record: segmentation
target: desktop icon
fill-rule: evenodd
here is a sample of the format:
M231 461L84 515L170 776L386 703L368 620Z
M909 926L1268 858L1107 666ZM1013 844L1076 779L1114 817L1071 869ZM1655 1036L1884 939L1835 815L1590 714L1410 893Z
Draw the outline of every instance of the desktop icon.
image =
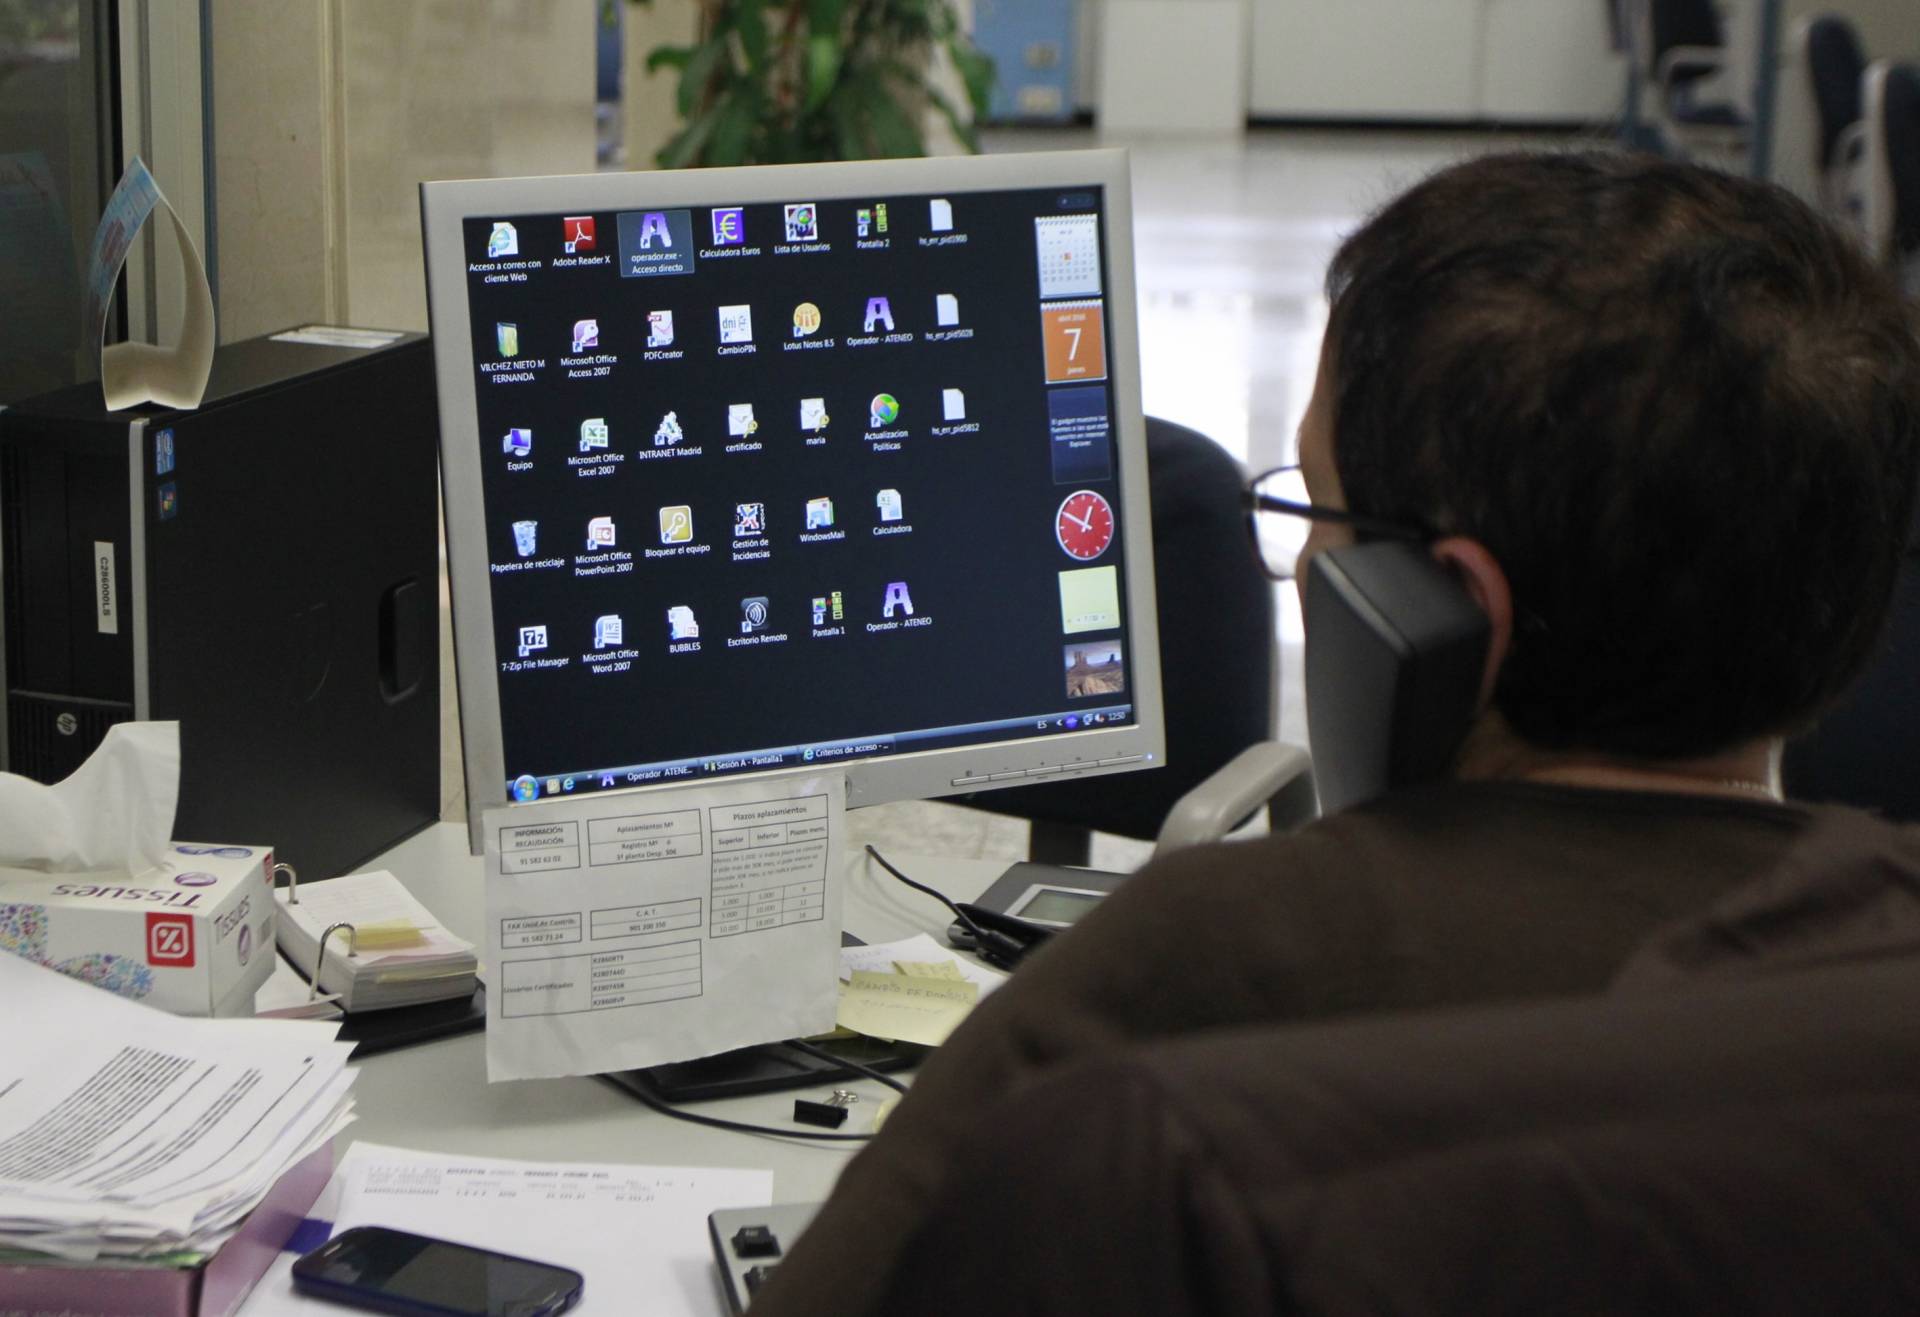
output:
M581 452L608 449L610 438L610 430L605 418L589 418L581 422L579 436L579 448Z
M599 346L599 328L597 319L582 319L574 322L572 333L572 351L577 354L587 348Z
M813 242L818 240L818 218L816 205L812 203L792 203L784 206L785 235L788 242Z
M870 403L870 428L881 428L894 422L900 414L900 406L892 394L882 393L874 396Z
M545 780L544 787L546 794L550 795L557 794L560 789L560 780L557 778L549 778Z
M930 228L932 232L948 232L953 230L954 224L952 205L949 200L940 198L930 200Z
M719 247L740 245L744 243L744 209L739 207L714 208L711 215L712 232L714 245Z
M896 608L901 610L908 616L914 615L914 608L906 582L892 582L886 586L883 601L883 618L891 619L895 615Z
M496 324L496 340L499 356L510 359L519 355L518 327L516 323L500 322Z
M666 611L671 641L681 641L699 639L700 629L692 609L684 605L670 606Z
M825 625L829 620L836 622L844 620L844 605L842 591L832 591L826 595L813 598L811 602L812 625L817 626Z
M742 616L741 629L742 634L753 634L766 630L768 618L769 600L763 596L755 596L741 599Z
M807 500L805 514L805 526L808 531L829 529L834 525L835 519L833 503L831 497L820 497Z
M817 434L827 427L829 419L823 398L807 398L800 401L800 427Z
M954 294L942 293L936 295L936 319L938 327L956 327L959 323L958 299Z
M667 447L680 443L684 438L684 432L677 419L677 412L669 411L663 418L656 430L653 440L654 447Z
M495 259L505 256L517 255L519 251L516 229L512 223L497 220L493 225L487 242L487 255L489 259Z
M647 343L648 348L663 348L671 346L674 341L674 323L672 310L660 310L649 312L649 332Z
M810 336L818 331L823 321L818 306L810 302L804 302L796 306L793 315L793 333L796 338Z
M547 627L544 625L520 626L518 637L518 653L520 658L526 658L535 651L547 649L548 645Z
M886 297L871 297L867 300L864 321L864 333L871 334L876 332L877 327L887 333L894 332L895 325L890 306L890 300Z
M692 519L690 505L671 505L662 507L657 511L661 543L667 545L686 543L692 540Z
M527 457L530 453L533 440L533 430L526 428L510 428L502 440L503 452L516 457Z
M948 421L962 421L966 419L965 396L961 389L949 387L942 390L943 410L943 418Z
M617 613L598 617L594 625L594 646L596 650L623 645L623 620Z
M519 557L525 558L530 557L537 551L537 520L522 520L512 523L516 551Z
M880 489L876 496L876 506L881 522L899 522L903 516L903 503L899 491L894 489Z
M728 437L748 437L757 432L758 426L752 403L736 403L729 405L728 420Z
M754 502L736 504L734 531L734 537L739 538L758 536L766 533L765 504Z
M642 218L636 246L641 250L651 250L656 240L663 249L671 249L673 245L671 228L667 215L662 212L645 212Z
M577 254L595 250L597 245L595 216L570 216L563 218L563 248L566 253Z
M597 516L590 519L587 529L587 542L586 547L589 552L614 548L616 541L616 528L611 516Z
M514 780L511 786L512 799L523 804L538 798L540 789L538 780L528 775L521 775Z
M751 316L751 308L748 304L721 306L718 311L720 340L723 344L747 343L753 340Z

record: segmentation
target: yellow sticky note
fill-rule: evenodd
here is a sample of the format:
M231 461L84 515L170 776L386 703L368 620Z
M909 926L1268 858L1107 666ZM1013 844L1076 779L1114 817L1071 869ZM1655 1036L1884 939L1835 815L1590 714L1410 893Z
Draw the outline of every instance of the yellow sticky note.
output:
M1121 619L1117 572L1113 565L1104 567L1061 571L1058 576L1064 634L1118 628Z
M950 981L966 981L957 964L950 959L936 962L920 962L898 961L893 962L896 972L902 976L945 980Z
M978 997L978 986L972 982L855 971L849 983L841 985L837 1024L867 1036L939 1046L970 1012Z
M356 953L396 951L427 945L427 938L419 928L405 921L391 921L379 923L361 924L355 926L353 945Z

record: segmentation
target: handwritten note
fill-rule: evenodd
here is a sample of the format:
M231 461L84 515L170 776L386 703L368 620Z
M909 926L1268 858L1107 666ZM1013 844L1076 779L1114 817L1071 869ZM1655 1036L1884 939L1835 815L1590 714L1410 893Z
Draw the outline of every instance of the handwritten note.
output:
M872 1037L939 1046L965 1018L979 998L979 987L971 982L861 971L853 971L850 981L841 988L837 1022L843 1027Z
M966 981L957 963L950 959L930 962L894 961L895 972L902 976L962 982Z

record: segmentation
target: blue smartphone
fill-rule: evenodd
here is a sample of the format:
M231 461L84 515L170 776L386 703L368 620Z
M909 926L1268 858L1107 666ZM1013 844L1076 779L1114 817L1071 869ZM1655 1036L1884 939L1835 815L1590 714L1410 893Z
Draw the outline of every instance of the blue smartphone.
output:
M549 1317L575 1306L582 1294L585 1280L578 1272L558 1266L382 1227L364 1226L347 1229L295 1262L291 1272L295 1287L303 1294L347 1305L410 1317Z

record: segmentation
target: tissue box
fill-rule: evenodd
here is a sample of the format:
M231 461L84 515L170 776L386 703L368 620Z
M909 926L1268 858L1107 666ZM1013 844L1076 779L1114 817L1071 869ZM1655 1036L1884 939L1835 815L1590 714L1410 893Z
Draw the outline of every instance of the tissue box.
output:
M271 975L275 960L275 907L271 896L272 850L266 847L175 842L162 866L135 876L108 871L54 874L0 867L0 948L127 997L184 1016L249 1016L255 991Z

